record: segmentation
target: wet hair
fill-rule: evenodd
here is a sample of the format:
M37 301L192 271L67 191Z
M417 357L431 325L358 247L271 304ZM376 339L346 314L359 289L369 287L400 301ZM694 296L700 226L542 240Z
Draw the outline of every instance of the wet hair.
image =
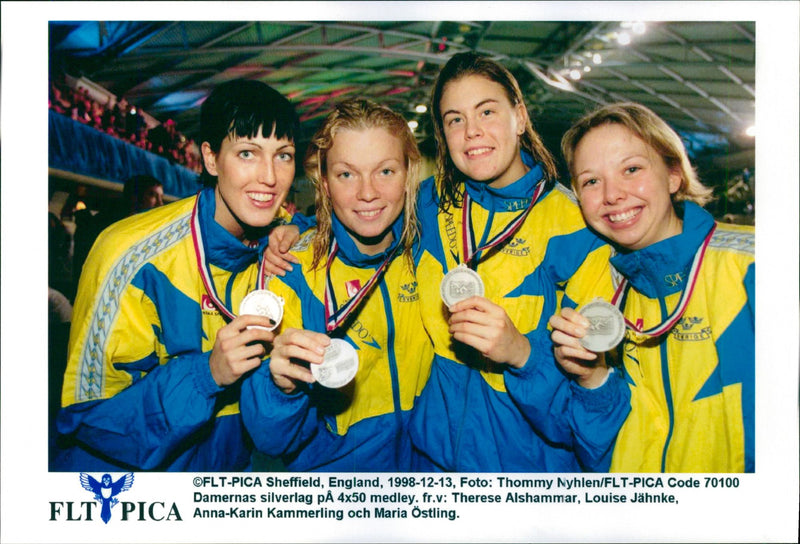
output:
M467 76L474 75L481 76L502 86L511 105L525 104L518 82L510 71L495 61L474 52L463 52L453 56L439 72L433 88L430 108L437 147L436 165L437 169L437 182L441 198L440 207L444 212L452 205L458 205L463 197L463 183L466 176L458 170L451 159L444 132L443 119L440 109L442 98L447 84ZM526 116L526 123L524 131L520 137L520 147L532 155L533 159L542 165L545 178L548 183L557 179L557 170L554 158L545 146L540 136L533 128L530 116Z
M279 139L285 138L296 142L300 136L300 122L294 107L283 95L263 82L250 80L233 80L217 86L203 103L201 109L199 141L208 143L211 149L215 154L219 153L224 138L253 138L260 134L266 138L273 136ZM214 187L218 178L209 174L204 165L201 180L204 185Z
M327 158L329 150L333 147L336 134L344 130L361 130L373 128L382 128L401 141L407 173L406 178L403 229L399 243L403 245L403 252L411 263L412 244L418 236L419 230L416 211L416 198L419 185L419 170L421 155L414 137L405 119L399 114L386 107L368 99L349 99L336 105L312 138L307 149L304 162L305 171L315 188L315 198L317 225L317 231L314 240L314 254L312 268L316 268L329 250L333 209L331 201L322 184L327 177Z
M573 190L579 195L573 168L575 151L580 141L594 128L607 124L618 124L624 126L653 149L664 161L669 171L680 173L681 183L678 190L671 196L673 203L689 200L703 206L712 199L712 190L702 184L690 162L681 138L665 121L651 110L641 104L626 102L621 102L603 106L581 118L563 136L561 144L562 152L570 172Z

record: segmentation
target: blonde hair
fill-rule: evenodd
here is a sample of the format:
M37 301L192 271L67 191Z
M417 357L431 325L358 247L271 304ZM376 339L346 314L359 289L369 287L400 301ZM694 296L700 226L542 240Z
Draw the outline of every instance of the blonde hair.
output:
M673 203L681 201L692 201L702 206L712 200L712 190L700 182L694 168L691 164L682 141L676 132L661 118L645 106L635 103L614 103L600 108L588 114L575 123L562 138L561 149L569 170L573 190L578 194L574 169L574 152L584 136L592 129L605 124L619 124L625 127L651 147L661 156L669 170L680 172L681 183L677 191L671 196Z
M315 188L315 198L317 225L317 231L313 239L314 251L312 269L316 269L329 250L332 224L332 203L323 186L323 182L327 176L327 157L329 150L333 147L336 134L343 130L360 130L372 128L382 128L400 140L406 162L406 176L403 230L399 242L403 247L403 252L411 265L412 261L412 247L419 234L419 229L416 210L416 200L419 183L419 171L421 156L417 143L405 119L399 114L386 107L368 99L350 99L336 105L334 111L330 113L309 143L304 160L305 171Z

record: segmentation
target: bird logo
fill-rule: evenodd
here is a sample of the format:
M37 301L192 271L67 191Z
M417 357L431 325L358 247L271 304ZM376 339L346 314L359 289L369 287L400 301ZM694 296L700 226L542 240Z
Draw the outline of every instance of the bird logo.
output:
M110 474L104 474L99 482L90 475L82 472L80 475L80 481L83 488L90 492L94 493L94 499L101 503L101 518L106 525L111 517L111 508L120 501L115 497L122 491L126 491L132 487L134 477L133 473L127 473L113 483Z

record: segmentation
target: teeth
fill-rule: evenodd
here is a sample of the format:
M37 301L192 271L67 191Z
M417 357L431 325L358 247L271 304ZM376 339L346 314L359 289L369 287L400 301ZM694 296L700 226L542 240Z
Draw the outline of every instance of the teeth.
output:
M485 147L487 148L472 149L467 151L467 155L471 157L480 155L485 154L491 151L491 148Z
M623 222L628 220L635 216L639 213L639 209L633 209L617 214L609 214L609 220L613 223Z
M380 212L380 210L373 210L371 211L357 211L356 213L362 216L368 217L372 217L377 216Z
M274 196L273 194L265 193L247 193L247 196L252 199L261 202L269 202L273 200Z

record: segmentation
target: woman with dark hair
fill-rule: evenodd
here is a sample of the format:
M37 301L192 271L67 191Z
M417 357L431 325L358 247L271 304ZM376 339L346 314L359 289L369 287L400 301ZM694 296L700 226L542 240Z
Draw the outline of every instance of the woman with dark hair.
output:
M423 251L416 261L424 326L433 340L435 356L430 378L417 404L411 423L412 441L436 469L458 471L555 471L606 470L615 434L628 412L628 391L619 374L597 365L578 381L569 381L554 362L546 321L562 305L580 303L584 294L570 289L570 281L586 261L609 258L601 243L585 226L571 192L557 182L554 160L533 128L519 86L511 72L493 60L470 52L454 55L441 70L432 92L431 107L437 145L437 175L421 183L419 200Z
M75 471L147 470L228 471L248 468L251 455L238 408L240 377L259 365L274 337L268 317L237 314L243 297L266 283L261 258L276 220L288 220L281 208L295 175L295 144L300 125L291 103L267 85L253 81L231 81L216 88L201 107L201 136L206 188L196 195L119 221L101 233L84 266L76 299L58 428L68 446L57 458L54 469Z

